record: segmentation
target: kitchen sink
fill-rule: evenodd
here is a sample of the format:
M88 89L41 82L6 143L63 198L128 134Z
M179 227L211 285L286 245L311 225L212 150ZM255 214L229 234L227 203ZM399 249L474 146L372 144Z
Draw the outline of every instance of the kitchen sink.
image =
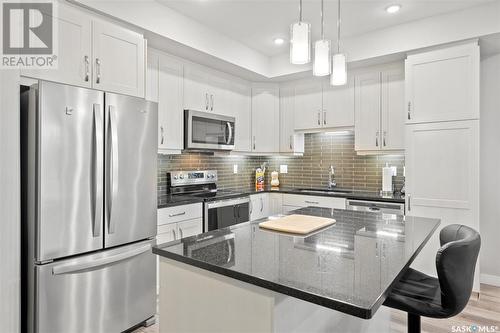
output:
M341 189L298 189L299 192L309 193L328 194L348 194L353 192L351 190Z

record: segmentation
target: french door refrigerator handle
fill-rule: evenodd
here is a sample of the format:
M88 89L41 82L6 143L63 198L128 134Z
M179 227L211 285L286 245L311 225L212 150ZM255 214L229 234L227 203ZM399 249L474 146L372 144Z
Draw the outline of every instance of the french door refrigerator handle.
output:
M94 208L93 231L93 237L99 237L102 226L102 214L103 192L103 134L104 130L103 125L103 118L101 106L100 104L93 104L95 139L94 143L95 145L94 149L95 155L94 162L95 160L94 173Z
M108 203L108 233L110 234L114 233L115 229L115 223L112 217L113 202L115 201L118 190L118 144L117 127L116 112L115 107L110 105L109 108L110 130L111 142L110 165L111 171L110 176L111 194Z
M84 270L92 269L96 269L116 262L125 260L139 255L150 250L151 248L151 244L147 244L138 248L120 253L107 257L92 260L88 259L83 260L80 262L64 264L61 264L53 267L52 270L53 275L59 275L73 273Z

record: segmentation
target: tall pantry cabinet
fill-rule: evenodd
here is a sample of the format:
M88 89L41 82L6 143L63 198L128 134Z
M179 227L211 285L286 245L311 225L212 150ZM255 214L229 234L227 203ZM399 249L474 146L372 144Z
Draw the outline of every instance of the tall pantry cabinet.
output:
M406 131L405 135L406 153L406 215L441 218L441 224L412 266L430 275L436 275L435 258L439 245L439 230L450 224L463 224L479 231L479 48L477 41L467 43L416 54L409 55L405 61L406 81L405 97L406 107ZM474 283L474 290L479 292L479 267L477 267Z

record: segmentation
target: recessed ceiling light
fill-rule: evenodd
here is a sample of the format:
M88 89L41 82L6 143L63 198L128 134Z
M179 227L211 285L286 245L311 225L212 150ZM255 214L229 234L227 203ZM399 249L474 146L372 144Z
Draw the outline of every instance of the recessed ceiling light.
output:
M276 37L273 41L275 45L280 45L284 44L284 39L279 37L277 39Z
M394 5L390 5L385 9L387 13L393 14L398 12L401 8L401 5L397 4L392 4Z

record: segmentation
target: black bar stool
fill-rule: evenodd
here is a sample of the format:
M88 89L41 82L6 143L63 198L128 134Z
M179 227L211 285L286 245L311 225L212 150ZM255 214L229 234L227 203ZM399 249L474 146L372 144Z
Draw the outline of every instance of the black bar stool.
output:
M409 333L415 333L420 332L421 328L420 316L436 318L448 318L459 314L467 304L472 291L475 267L481 243L480 234L473 229L463 225L453 224L442 229L440 233L440 241L441 247L436 254L436 265L438 278L431 277L413 269L409 268L393 289L384 303L386 306L407 312L408 316L407 326Z

